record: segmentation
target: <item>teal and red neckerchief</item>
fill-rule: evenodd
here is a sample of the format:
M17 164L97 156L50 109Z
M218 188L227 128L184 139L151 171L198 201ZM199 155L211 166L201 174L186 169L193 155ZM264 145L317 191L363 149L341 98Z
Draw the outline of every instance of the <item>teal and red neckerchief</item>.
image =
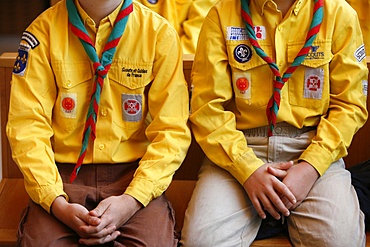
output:
M71 175L70 182L72 183L75 179L82 165L86 152L90 135L93 143L96 137L96 125L100 100L100 97L104 82L112 62L112 60L119 42L125 29L129 15L133 10L132 0L125 0L115 21L113 29L103 50L100 61L94 45L83 23L73 0L67 0L66 3L69 19L69 25L73 33L78 37L91 61L92 61L95 72L95 77L91 99L87 114L85 126L83 133L82 147L77 162Z
M268 136L272 136L276 123L277 116L280 104L281 96L281 90L285 84L289 79L298 66L303 62L306 56L309 52L318 32L319 32L323 18L323 10L324 0L314 0L314 5L313 14L311 22L310 27L307 34L305 43L290 66L285 72L282 77L278 67L274 61L265 53L258 43L254 30L254 26L251 18L248 0L241 0L242 7L241 12L243 19L246 25L246 28L249 40L254 48L256 52L269 66L275 77L274 80L274 91L268 103L266 111L267 119L268 117L269 127Z

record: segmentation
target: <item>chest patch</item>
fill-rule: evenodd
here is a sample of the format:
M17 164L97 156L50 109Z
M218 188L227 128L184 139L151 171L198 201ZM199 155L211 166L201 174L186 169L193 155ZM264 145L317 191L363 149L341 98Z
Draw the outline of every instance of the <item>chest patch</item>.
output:
M141 121L142 117L142 95L134 94L122 94L122 115L123 121L132 122L137 122Z
M251 98L251 78L250 73L246 72L234 72L232 76L233 76L233 85L235 96L236 98L240 98L250 100Z
M244 63L250 61L252 57L252 49L248 46L244 44L241 44L236 47L235 48L233 54L234 52L234 56L235 60L239 62L240 63Z
M61 95L61 101L60 105L61 113L62 116L68 118L76 118L77 108L77 94L75 93L66 93L62 92Z
M322 99L323 86L324 82L324 70L319 68L315 69L307 68L305 72L304 91L304 98L317 99Z

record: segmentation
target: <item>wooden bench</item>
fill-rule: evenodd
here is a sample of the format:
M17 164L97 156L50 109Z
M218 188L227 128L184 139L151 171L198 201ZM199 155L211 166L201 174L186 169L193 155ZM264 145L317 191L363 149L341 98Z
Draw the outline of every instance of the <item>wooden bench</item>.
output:
M0 104L1 116L2 174L3 178L0 183L0 246L15 246L17 229L22 209L26 206L29 199L24 187L22 175L12 159L9 145L5 132L9 102L10 84L12 69L17 53L5 53L0 56L0 87L1 99ZM167 196L172 203L176 212L176 218L178 231L182 228L184 215L187 205L192 193L195 183L200 164L203 159L204 155L202 151L195 141L193 141L186 158L183 164L176 173L173 181L166 192ZM365 125L356 135L352 145L349 151L349 156L345 158L348 166L354 165L362 161L370 159L370 153L367 149L370 145L370 121ZM271 247L291 247L289 240L283 235L268 239L255 241L252 245L254 247L270 246ZM193 59L193 55L184 55L184 70L185 78L190 82L190 75ZM367 57L367 61L370 67L370 57ZM370 105L370 100L368 97L368 108ZM370 247L369 239L366 246ZM370 238L370 233L367 233L367 237Z

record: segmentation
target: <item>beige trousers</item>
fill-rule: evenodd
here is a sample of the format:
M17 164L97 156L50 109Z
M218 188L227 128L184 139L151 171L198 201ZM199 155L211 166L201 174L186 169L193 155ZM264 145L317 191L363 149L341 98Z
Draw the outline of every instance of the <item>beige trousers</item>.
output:
M219 167L206 158L200 170L198 180L186 213L180 244L186 247L219 247L250 246L257 234L261 221L246 193L242 186L232 177L230 173ZM318 179L304 201L286 218L290 237L294 246L321 247L327 246L338 247L360 247L365 246L364 216L360 209L356 193L351 183L350 173L345 169L344 161L340 160L332 164L325 174ZM307 132L290 135L276 135L269 138L248 133L247 140L249 146L254 149L257 156L266 162L273 162L293 160L297 160L300 154L309 144L316 130L308 130Z

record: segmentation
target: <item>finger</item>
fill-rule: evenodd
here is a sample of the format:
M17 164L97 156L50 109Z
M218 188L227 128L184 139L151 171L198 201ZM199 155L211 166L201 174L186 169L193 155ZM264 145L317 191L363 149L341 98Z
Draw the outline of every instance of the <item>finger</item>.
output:
M269 166L268 168L267 166L267 171L271 174L280 179L283 179L287 174L287 172L285 170L277 169L271 166Z
M286 199L288 199L290 203L294 204L296 203L296 199L294 195L290 190L285 184L278 180L274 184L274 188L275 188L277 192L279 192L281 198L286 197Z
M287 161L289 162L284 162L274 163L269 166L271 166L277 169L286 170L290 168L292 165L293 167L294 162L292 161Z
M253 205L259 216L263 219L267 218L266 217L265 211L263 209L258 199L259 198L254 198L253 200L251 197L251 200Z
M86 235L92 238L101 238L113 233L116 229L117 228L113 225L109 225L111 226L102 227L100 226L94 227L96 226L81 226L79 230L85 234Z
M277 220L279 220L281 217L279 213L276 209L276 208L271 202L269 198L265 197L264 197L260 199L265 211L269 212L270 215ZM280 201L280 198L279 199Z
M79 239L79 243L85 245L101 245L112 241L116 239L120 234L120 232L118 231L116 231L111 234L103 236L105 237L97 238L81 238Z
M284 195L281 199L283 203L287 209L291 210L293 205Z

